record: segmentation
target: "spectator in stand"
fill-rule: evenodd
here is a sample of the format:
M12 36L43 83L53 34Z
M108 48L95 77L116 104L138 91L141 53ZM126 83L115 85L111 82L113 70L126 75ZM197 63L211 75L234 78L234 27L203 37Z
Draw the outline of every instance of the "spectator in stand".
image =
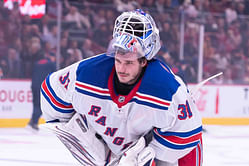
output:
M244 1L245 6L245 10L243 11L245 11L245 15L249 15L249 1L247 0Z
M249 18L247 22L245 21L242 22L240 26L239 31L242 37L241 44L240 46L243 51L244 51L244 55L248 58L249 58L249 52L247 51L246 50L246 49L249 50L249 42L248 44L249 40L249 30L248 32L249 26Z
M229 28L226 33L226 39L224 45L225 43L225 48L227 52L231 52L237 48L238 48L239 45L238 44L240 43L241 39L241 37L239 33L238 36L236 36L233 30L234 29Z
M172 55L173 56L178 57L179 53L178 53L180 48L179 39L180 39L179 26L177 23L172 23L171 25L172 41L170 42L169 49Z
M210 36L208 35L207 34L204 38L203 50L203 54L204 58L209 59L213 58L214 54L214 49L212 45L212 41Z
M202 1L202 11L209 12L210 12L211 9L212 11L212 8L210 0L205 0L207 1Z
M31 31L32 27L31 29L31 24L24 24L22 25L21 34L21 40L22 42L30 40L32 38Z
M83 1L83 6L85 7L79 9L81 10L79 11L81 14L82 15L88 20L90 28L86 29L87 31L87 33L92 33L93 23L93 16L95 13L95 11L91 10L90 4L89 6L87 3L84 3L85 2L87 1Z
M228 58L231 58L227 55L230 55L224 52L219 52L217 48L216 47L212 47L214 48L214 54L213 58L217 61L217 68L222 71L227 70L225 69L229 68L230 64L230 59Z
M56 50L51 47L51 43L47 42L46 43L45 41L44 46L43 48L45 57L50 56L48 57L52 56L55 57L55 52Z
M140 7L139 3L134 0L114 0L114 3L116 7L119 12L125 12L123 11L133 10Z
M8 18L10 11L9 12L8 8L4 7L4 1L0 1L0 16L1 14L3 18Z
M169 52L161 40L161 46L162 46L158 53L156 57L158 59L169 66L174 73L177 73L178 72L178 68L175 64L176 62L174 58L172 58L172 56Z
M60 55L61 53L60 62L60 66L62 67L66 67L66 60L68 59L69 55L67 52L68 46L68 39L67 37L63 37L61 40L60 45Z
M8 50L8 44L5 39L6 38L5 35L4 31L1 31L1 26L0 29L0 59L5 58L6 58L6 57Z
M185 60L187 60L192 63L194 63L194 62L198 56L198 32L195 24L189 23L191 24L187 24L186 29L186 30L184 38L184 56ZM179 54L175 54L176 57ZM177 51L180 49L176 49ZM177 46L174 47L177 48Z
M169 45L171 42L173 37L172 36L171 27L171 23L169 22L164 22L163 24L162 31L160 33L162 41L167 45Z
M6 61L7 63L7 78L20 78L20 74L21 64L19 54L14 48L9 48L8 51L8 57Z
M219 17L215 20L217 20L217 25L218 27L216 28L226 30L227 28L227 24L226 20L222 17Z
M93 27L97 29L99 28L99 26L105 23L106 23L107 19L106 21L106 10L101 8L99 8L93 16Z
M41 33L39 28L37 24L32 24L31 26L30 24L31 32L30 30L30 34L32 37L36 37L40 39L41 41L42 39L42 33Z
M113 23L113 19L114 21L116 17L115 13L116 15L114 8L111 8L106 10L106 14L107 22L109 22Z
M56 70L55 61L55 57L52 55L48 54L44 54L43 58L40 59L35 62L33 67L32 70L32 83L31 87L33 100L33 111L30 119L28 124L26 128L29 129L31 129L33 131L37 131L39 130L38 126L39 120L42 114L40 106L40 90L42 81L45 79L48 74L53 72Z
M233 78L231 77L233 77L232 74L233 72L231 68L228 68L222 72L224 73L223 76L220 76L223 78L223 82L221 83L226 84L234 84Z
M71 40L70 42L70 46L67 50L68 55L69 55L67 60L66 61L66 66L70 65L83 59L81 50L78 47L78 42L75 40Z
M85 39L84 40L82 44L81 51L83 55L83 59L88 58L96 54L92 51L92 43L91 39L87 38Z
M158 59L169 66L169 67L173 66L173 61L174 61L171 57L169 53L170 52L164 52L162 53L157 55L157 59Z
M216 48L221 52L226 52L226 47L225 42L227 38L226 34L225 29L221 28L218 28L217 32L213 33L215 37L216 41Z
M239 1L241 2L236 2L236 6L237 4L236 9L236 10L239 15L243 15L247 12L245 12L246 7L245 6L245 2L243 2Z
M19 9L19 5L18 2L14 2L13 7L12 11L11 9L10 12L10 13L8 17L8 27L7 31L8 35L8 41L13 42L14 39L20 35L21 30L21 26L22 16Z
M151 8L155 9L155 4L154 0L145 0L143 5L145 5L143 6L147 8Z
M20 55L21 54L23 47L22 42L20 37L18 37L14 40L13 44L10 45L10 47L13 47L18 53L20 57Z
M0 76L1 78L5 78L8 76L6 76L8 71L7 64L7 63L6 59L0 58Z
M205 28L205 34L209 34L213 32L216 32L218 28L218 26L215 19L213 15L207 15L205 21L205 26L204 24Z
M108 43L105 41L107 40L112 36L111 31L110 32L106 23L104 23L100 25L98 29L95 30L93 37L93 41L96 41L96 43L103 47L107 48L108 47Z
M187 16L192 18L196 18L198 14L198 9L197 11L196 5L193 5L190 0L185 0L183 4L183 5L180 6L180 11L184 11Z
M240 24L239 20L236 20L232 22L229 28L230 29L231 29L233 33L232 34L233 36L232 37L235 44L236 48L239 48L240 47L242 43L241 44L242 40L241 27L241 22Z
M50 31L50 27L49 23L50 21L50 17L46 14L45 14L40 21L38 25L41 33L42 33L43 36L45 36L49 35Z
M162 13L165 12L165 0L157 0L155 3L156 9L158 13Z
M244 81L244 84L249 85L249 59L247 59L245 63L246 63L245 75L243 83Z
M248 34L248 38L246 39L244 45L245 43L244 49L244 53L248 60L249 58L249 31Z
M236 9L235 2L230 2L229 8L228 6L225 10L226 23L227 22L229 24L233 22L233 21L237 19L238 16L237 15Z
M204 59L205 63L203 67L203 78L207 78L215 74L217 74L217 61L215 59L211 58L209 59L205 59L205 61Z
M238 84L243 83L244 76L245 76L246 63L245 59L246 60L242 50L241 49L237 49L232 52L233 57L232 60L231 65L233 69L233 78L234 82Z
M182 78L185 83L192 83L196 81L196 76L195 78L196 74L194 68L192 67L190 63L184 60L181 60L179 63L179 70L176 74Z
M30 40L25 38L25 40L22 40L22 49L20 53L21 67L22 65L21 71L22 75L21 73L21 78L30 78L29 71L30 69L29 64L32 60L29 52L31 46L31 42Z
M89 22L88 18L81 14L80 13L76 7L74 6L69 6L69 12L65 17L65 21L71 22L75 22L76 24L76 28L81 29L90 29L91 27L90 20Z
M35 37L34 37L29 41L27 41L28 48L28 52L24 52L27 53L21 57L22 59L22 65L24 69L25 78L31 78L32 74L32 68L35 62L43 57L42 49L41 44L39 39Z
M136 1L140 7L143 7L144 5L145 0L136 0Z
M106 22L108 27L108 31L111 32L113 27L113 20L115 20L116 16L115 9L114 8L110 8L106 10ZM108 39L106 40L112 40L110 39L112 38Z
M50 43L52 48L55 49L57 45L57 36L58 30L57 25L53 25L50 30L50 32L46 35L43 36L42 39L44 42L48 42Z

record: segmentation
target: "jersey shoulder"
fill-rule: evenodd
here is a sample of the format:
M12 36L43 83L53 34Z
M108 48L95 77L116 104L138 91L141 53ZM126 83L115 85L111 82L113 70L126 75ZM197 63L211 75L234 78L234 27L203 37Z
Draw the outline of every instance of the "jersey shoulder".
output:
M173 96L176 92L180 85L180 84L176 79L174 74L169 67L158 60L152 60L148 65L144 75L142 79L141 85L138 92L142 93L160 98L169 101L171 101Z
M107 88L107 84L109 76L114 65L114 60L113 58L108 56L105 54L101 54L85 60L80 63L79 63L78 67L76 71L76 81L87 84L103 88Z

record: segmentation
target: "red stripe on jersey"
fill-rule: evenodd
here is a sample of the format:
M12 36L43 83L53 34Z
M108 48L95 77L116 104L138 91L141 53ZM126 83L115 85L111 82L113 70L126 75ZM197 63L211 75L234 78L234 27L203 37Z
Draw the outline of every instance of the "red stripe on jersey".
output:
M202 166L202 154L203 156L202 151L202 144L200 144L202 143L198 144L196 148L195 148L190 152L186 155L178 160L178 166Z
M75 85L79 87L93 91L100 93L107 94L109 94L109 91L107 90L101 90L91 87L81 84L77 82L76 83Z
M176 136L161 136L164 138L169 141L173 143L180 144L185 144L193 142L201 139L202 133L198 133L190 137L184 138L183 138Z
M136 96L142 99L149 100L153 102L154 102L165 105L169 106L171 104L168 102L166 102L155 99L150 97L144 96L142 96L138 94L136 94Z
M197 146L198 154L198 158L197 163L198 161L198 166L201 166L202 164L202 151L199 143Z
M43 80L42 87L44 91L47 95L51 101L54 105L60 108L68 108L72 109L73 108L72 105L67 106L62 104L56 100L49 90L46 83L46 79L44 82Z

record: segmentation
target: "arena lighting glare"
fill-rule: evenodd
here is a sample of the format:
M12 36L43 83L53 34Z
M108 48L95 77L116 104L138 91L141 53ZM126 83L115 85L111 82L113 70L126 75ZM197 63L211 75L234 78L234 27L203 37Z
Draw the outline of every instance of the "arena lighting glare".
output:
M4 0L4 7L8 8L8 9L12 10L14 6L14 2L18 2L19 6L19 11L20 9L21 14L25 15L29 15L32 18L40 18L45 14L46 0Z

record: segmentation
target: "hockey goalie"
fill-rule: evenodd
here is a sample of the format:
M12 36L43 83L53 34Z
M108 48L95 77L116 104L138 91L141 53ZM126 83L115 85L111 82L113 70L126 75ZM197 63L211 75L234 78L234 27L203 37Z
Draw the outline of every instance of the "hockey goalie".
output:
M160 41L159 32L153 19L150 15L139 9L134 11L124 12L116 19L113 32L113 38L109 43L106 53L101 54L78 62L51 74L45 79L41 87L41 104L43 115L47 123L43 126L54 133L81 164L87 166L102 166L106 165L121 166L149 166L153 165L162 166L202 166L202 129L201 118L189 91L184 83L179 77L174 74L168 66L155 58L156 55L160 48Z

